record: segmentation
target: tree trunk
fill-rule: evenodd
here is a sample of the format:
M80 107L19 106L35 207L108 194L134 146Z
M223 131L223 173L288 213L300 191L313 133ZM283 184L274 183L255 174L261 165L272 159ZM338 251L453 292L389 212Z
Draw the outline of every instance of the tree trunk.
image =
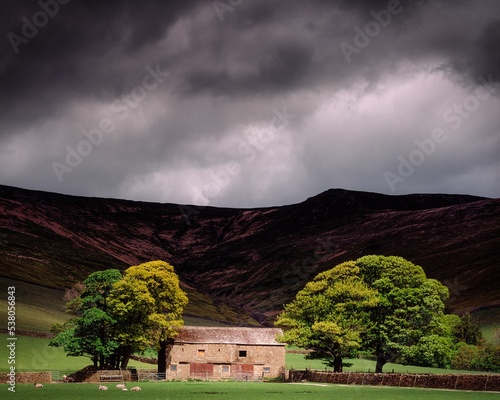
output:
M158 373L165 373L166 371L167 357L166 350L167 352L167 341L162 339L159 343L159 349L157 357L158 363Z
M163 340L159 341L160 349L158 352L158 373L166 373L167 367L171 361L171 351L173 347L174 343L174 339L169 338L171 339Z
M130 346L124 349L124 350L120 368L122 369L126 369L130 358L131 352Z
M375 373L382 373L383 366L387 363L387 358L385 354L381 352L377 353L377 360Z
M342 357L336 356L334 358L334 372L343 372Z

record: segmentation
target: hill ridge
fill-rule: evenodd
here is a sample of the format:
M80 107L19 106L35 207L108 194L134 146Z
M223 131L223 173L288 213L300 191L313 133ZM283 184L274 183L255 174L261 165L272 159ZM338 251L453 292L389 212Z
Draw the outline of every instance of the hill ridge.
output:
M60 288L81 279L94 270L115 267L121 269L150 259L163 259L175 266L182 281L218 301L243 309L263 322L267 321L314 275L343 261L369 254L400 255L422 266L429 276L447 282L453 293L448 305L452 310L461 311L497 304L500 297L495 284L500 279L500 199L490 199L466 195L433 194L389 195L340 189L331 189L296 204L258 208L235 208L197 207L187 224L181 210L182 205L75 196L23 189L0 185L0 265L10 271L13 278Z

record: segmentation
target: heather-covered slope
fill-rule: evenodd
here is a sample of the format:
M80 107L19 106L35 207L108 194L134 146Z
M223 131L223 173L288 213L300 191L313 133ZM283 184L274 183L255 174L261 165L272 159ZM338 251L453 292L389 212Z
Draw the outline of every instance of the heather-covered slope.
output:
M460 311L499 304L500 256L500 201L461 195L424 195L390 196L371 193L330 190L299 204L258 209L195 208L187 223L178 205L135 202L121 200L76 197L0 186L0 265L1 275L53 287L64 287L95 270L115 267L123 269L130 265L153 259L164 259L174 265L183 282L219 301L245 310L259 318L272 317L296 292L313 275L340 262L369 254L400 255L422 266L429 276L439 279L450 287L452 296L448 304L452 310Z

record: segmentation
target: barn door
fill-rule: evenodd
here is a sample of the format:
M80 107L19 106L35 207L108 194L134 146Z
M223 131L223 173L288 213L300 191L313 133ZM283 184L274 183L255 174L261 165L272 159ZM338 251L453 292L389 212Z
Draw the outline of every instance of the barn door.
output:
M233 364L232 367L232 371L235 379L240 380L251 380L253 379L254 369L254 365L252 364Z
M211 378L213 375L214 364L202 363L191 363L190 366L190 376L193 378Z

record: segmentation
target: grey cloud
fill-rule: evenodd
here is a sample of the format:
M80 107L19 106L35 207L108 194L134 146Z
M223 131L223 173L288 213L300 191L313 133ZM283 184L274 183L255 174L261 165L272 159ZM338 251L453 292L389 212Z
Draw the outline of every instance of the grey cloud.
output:
M415 147L415 140L428 137L434 127L446 127L450 138L396 191L466 191L472 194L495 195L490 185L481 185L476 177L482 174L492 180L499 155L486 146L498 136L500 125L495 108L500 88L478 106L455 133L443 120L444 110L464 101L477 85L479 75L498 82L499 3L495 1L401 1L402 12L391 17L391 22L347 60L339 45L343 42L353 45L357 27L363 31L375 13L387 9L388 1L242 1L220 19L212 2L192 1L165 2L159 1L70 1L16 55L7 38L8 32L20 32L23 16L30 18L39 8L34 2L3 3L0 19L0 125L0 182L73 194L128 196L145 200L191 202L194 194L212 181L211 175L232 160L242 168L210 201L212 205L257 206L297 201L332 187L390 192L382 173L396 170L399 156L407 156ZM116 128L59 183L50 164L64 161L67 145L74 149L84 138L82 130L96 128L103 117L114 121ZM170 74L138 104L118 114L115 104L124 105L124 96L133 96L133 90L142 84L147 65ZM295 117L272 141L264 145L249 143L250 131L267 132L271 127L275 109L285 108ZM442 73L442 78L433 86L418 87L425 77L435 77ZM398 96L390 94L409 84L409 89Z

